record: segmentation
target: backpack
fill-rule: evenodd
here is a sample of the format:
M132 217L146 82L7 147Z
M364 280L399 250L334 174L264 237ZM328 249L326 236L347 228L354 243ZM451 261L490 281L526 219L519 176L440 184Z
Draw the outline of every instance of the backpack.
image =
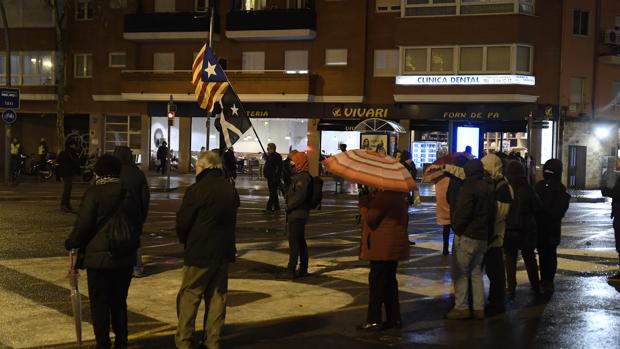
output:
M109 244L109 251L114 258L122 258L134 254L139 246L139 231L136 226L132 224L128 216L123 209L126 203L126 199L130 196L129 192L123 190L117 208L109 218L108 218L100 229L100 231L104 231L107 236Z
M310 176L311 178L308 192L309 194L307 198L307 202L310 209L314 209L321 210L321 203L323 196L323 181L320 176Z

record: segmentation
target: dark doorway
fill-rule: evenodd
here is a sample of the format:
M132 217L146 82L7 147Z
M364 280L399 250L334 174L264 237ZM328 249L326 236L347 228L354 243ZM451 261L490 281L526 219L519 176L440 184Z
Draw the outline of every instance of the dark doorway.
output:
M568 163L568 187L576 189L585 189L586 177L586 166L587 146L573 146L569 146Z

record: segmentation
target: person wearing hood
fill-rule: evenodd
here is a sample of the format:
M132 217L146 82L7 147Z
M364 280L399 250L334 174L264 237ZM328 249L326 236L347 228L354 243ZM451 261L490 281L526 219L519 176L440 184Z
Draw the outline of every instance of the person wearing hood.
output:
M452 226L455 233L454 243L455 247L454 283L455 295L455 306L446 316L447 319L467 319L472 317L469 307L469 300L470 292L473 303L473 316L477 319L484 319L484 289L482 277L482 263L489 239L493 235L494 211L494 186L484 175L483 163L479 160L470 160L464 165L465 179L458 193L456 207L453 217ZM471 281L471 289L468 287Z
M557 247L560 243L561 231L561 222L569 206L570 201L570 197L561 181L563 165L561 161L557 159L550 159L543 166L543 179L536 184L535 190L542 202L542 209L537 216L537 248L539 255L540 265L541 287L543 293L550 296L554 291L554 279L557 268Z
M463 166L467 163L468 159L466 156L458 156L455 161L454 165L445 165L444 167L449 179L448 188L446 194L446 200L450 207L456 207L456 203L459 191L465 177L463 170ZM443 255L449 255L450 226L449 225L443 229ZM453 215L456 210L451 210L451 220L453 220ZM453 245L453 252L454 250L454 243Z
M540 282L538 271L538 267L534 251L536 247L537 236L536 227L536 216L541 209L542 204L533 188L529 185L523 164L518 161L510 161L506 167L506 175L508 180L514 191L515 195L506 222L506 230L504 240L504 252L506 260L507 290L509 298L515 297L516 281L517 253L520 249L527 272L529 281L533 291L538 295Z
M309 216L310 204L309 205L310 186L312 178L309 173L309 161L307 155L302 152L296 152L292 157L290 162L294 171L291 180L286 198L286 209L289 232L288 236L289 240L289 260L286 272L284 273L283 278L291 279L308 275L308 261L309 263L308 249L305 237L305 226ZM299 269L297 272L297 265L299 261Z
M493 154L489 154L481 160L486 174L492 182L494 187L494 217L492 234L488 242L488 248L484 258L484 264L486 273L489 279L489 302L487 310L488 314L495 314L505 312L505 303L506 281L503 249L506 220L514 194L512 189L508 181L503 174L503 164L501 159L497 156Z

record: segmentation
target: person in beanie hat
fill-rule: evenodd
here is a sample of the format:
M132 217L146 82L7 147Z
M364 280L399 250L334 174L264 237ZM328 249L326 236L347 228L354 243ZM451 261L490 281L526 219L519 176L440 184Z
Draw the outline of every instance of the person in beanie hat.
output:
M505 264L507 279L507 289L508 297L511 298L515 297L516 280L517 254L520 249L526 268L532 291L537 294L539 293L539 287L540 283L537 263L534 251L536 247L537 238L536 223L536 216L542 208L542 203L533 188L529 185L523 164L518 161L510 161L506 168L506 176L514 191L515 196L506 221L506 231L504 241Z
M539 254L541 283L542 292L549 296L554 292L554 279L557 268L557 247L560 243L561 231L561 221L569 207L570 197L561 181L562 171L563 166L561 161L557 159L550 159L543 166L543 179L536 184L535 190L542 202L542 209L537 216L537 249Z

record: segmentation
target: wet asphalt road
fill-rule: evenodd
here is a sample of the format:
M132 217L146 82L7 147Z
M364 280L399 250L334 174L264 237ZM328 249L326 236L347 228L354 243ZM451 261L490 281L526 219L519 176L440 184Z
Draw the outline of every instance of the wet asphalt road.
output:
M266 216L261 212L266 199L262 182L241 180L242 207L239 213L238 238L239 257L231 271L229 306L223 344L225 348L436 348L490 347L515 348L620 348L620 295L618 289L607 283L606 277L617 270L609 203L572 203L564 225L555 295L547 302L530 294L522 264L518 275L519 286L516 299L508 304L506 314L480 321L445 321L442 316L450 309L450 256L441 256L441 232L434 222L434 205L426 202L422 209L413 210L410 232L417 245L411 248L411 259L399 267L403 329L367 334L355 332L355 325L364 322L367 297L367 264L358 260L359 228L355 223L355 196L327 194L322 211L314 212L307 230L313 276L291 282L276 280L275 275L286 264L287 248L282 216ZM27 182L17 187L0 186L0 307L0 348L75 348L67 283L64 277L67 261L63 243L76 216L58 211L59 184ZM180 203L182 189L171 193L154 192L143 241L148 277L133 280L129 298L130 345L134 348L173 348L175 294L179 287L182 252L174 236L174 215ZM93 345L85 284L82 288L84 308L84 335L88 345ZM74 206L78 205L86 184L76 184ZM155 188L161 184L158 179L150 179ZM192 179L186 176L180 185Z

